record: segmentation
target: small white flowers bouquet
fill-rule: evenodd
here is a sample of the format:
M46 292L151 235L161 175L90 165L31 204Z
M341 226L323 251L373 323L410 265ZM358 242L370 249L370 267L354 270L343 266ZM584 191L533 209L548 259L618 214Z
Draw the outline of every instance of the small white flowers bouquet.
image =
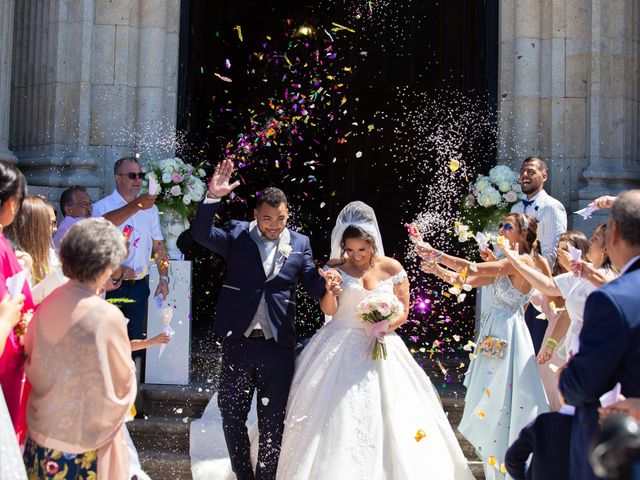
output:
M178 213L184 218L188 218L192 213L195 207L195 203L199 202L204 197L207 188L203 180L205 173L203 169L183 162L179 157L163 159L156 163L147 162L147 173L143 187L150 193L158 196L156 203L160 210L172 210Z
M488 175L479 174L476 179L470 186L470 192L464 199L462 206L460 223L473 231L491 230L495 229L502 216L510 211L511 205L519 201L522 195L518 174L505 165L497 165L490 170ZM458 229L455 230L458 236L464 238L459 241L466 241L467 237L459 234Z
M367 323L369 328L369 335L374 338L372 353L372 360L387 359L387 352L384 337L391 323L401 318L404 312L404 306L396 296L392 294L386 294L369 296L362 300L357 306L356 315L362 321Z

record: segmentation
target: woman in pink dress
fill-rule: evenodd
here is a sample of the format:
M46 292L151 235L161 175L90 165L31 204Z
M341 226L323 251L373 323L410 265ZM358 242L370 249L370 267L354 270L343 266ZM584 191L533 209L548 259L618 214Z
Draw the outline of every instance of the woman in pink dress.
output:
M24 323L28 316L28 312L33 310L33 302L28 283L24 280L21 290L25 298L23 309L23 320L18 327L10 332L0 359L0 383L14 428L20 443L24 443L26 432L25 409L29 386L25 379L23 347L18 336L24 328ZM0 160L0 298L4 297L7 290L7 280L20 273L23 269L11 247L2 233L2 229L12 223L20 208L25 192L26 181L22 173L11 163Z

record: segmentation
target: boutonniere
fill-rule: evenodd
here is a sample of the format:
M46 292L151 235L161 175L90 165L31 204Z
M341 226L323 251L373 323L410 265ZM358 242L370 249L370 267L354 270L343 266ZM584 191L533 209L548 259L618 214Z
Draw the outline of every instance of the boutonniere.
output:
M280 254L286 258L288 258L288 257L292 250L292 248L290 244L284 244L280 246L278 250Z

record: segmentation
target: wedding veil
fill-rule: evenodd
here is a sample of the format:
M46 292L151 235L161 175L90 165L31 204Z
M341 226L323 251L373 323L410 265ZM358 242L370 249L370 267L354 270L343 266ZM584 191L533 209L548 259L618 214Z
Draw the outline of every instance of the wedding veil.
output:
M343 234L346 228L351 225L357 226L374 238L378 254L385 255L380 232L374 210L366 204L360 201L355 201L346 205L338 215L336 222L331 235L331 258L341 258L341 242Z

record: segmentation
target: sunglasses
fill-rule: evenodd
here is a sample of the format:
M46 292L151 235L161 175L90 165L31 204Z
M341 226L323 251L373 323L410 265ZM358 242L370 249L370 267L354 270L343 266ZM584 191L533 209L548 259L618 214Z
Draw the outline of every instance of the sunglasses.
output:
M72 203L67 206L79 206L86 209L87 208L92 207L92 203L90 202L83 201L83 202Z
M119 176L125 176L132 180L140 179L141 180L145 178L146 173L144 172L140 172L136 173L134 172L130 172L128 173L116 174Z
M499 229L504 229L505 232L508 232L512 230L513 226L512 224L508 223L502 223L502 222L498 224Z

